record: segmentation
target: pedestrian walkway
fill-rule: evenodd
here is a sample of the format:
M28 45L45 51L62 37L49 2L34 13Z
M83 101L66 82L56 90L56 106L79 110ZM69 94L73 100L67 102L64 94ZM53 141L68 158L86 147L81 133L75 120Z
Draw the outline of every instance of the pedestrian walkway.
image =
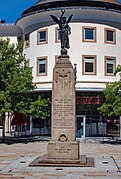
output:
M86 155L88 157L93 157L95 162L95 166L93 167L29 167L29 165L36 157L44 155L47 153L47 141L34 142L24 143L18 143L10 145L4 144L0 144L0 179L36 179L34 178L43 179L121 179L121 145L107 144L103 144L97 141L92 140L90 141L80 142L80 151L82 155Z

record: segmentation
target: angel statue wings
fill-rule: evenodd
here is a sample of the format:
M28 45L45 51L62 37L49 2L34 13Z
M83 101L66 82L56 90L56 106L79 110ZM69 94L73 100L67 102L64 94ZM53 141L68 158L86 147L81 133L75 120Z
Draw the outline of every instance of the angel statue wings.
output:
M53 15L50 15L53 20L59 25L60 31L61 45L61 47L62 51L66 49L69 49L70 48L69 43L69 34L71 34L71 29L69 25L68 24L71 20L73 15L71 15L67 18L64 16L65 10L60 11L62 12L61 17L60 15L60 19Z

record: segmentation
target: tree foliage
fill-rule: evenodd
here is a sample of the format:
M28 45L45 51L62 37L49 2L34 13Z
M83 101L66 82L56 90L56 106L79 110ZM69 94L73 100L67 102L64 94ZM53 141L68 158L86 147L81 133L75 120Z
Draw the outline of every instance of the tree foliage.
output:
M118 81L114 81L116 82L109 83L106 85L106 89L103 92L105 99L105 100L101 107L99 107L99 111L102 113L104 114L102 115L109 116L114 116L112 115L118 116L116 115L121 115L121 65L118 65L115 72L115 76L118 73L120 77L120 80Z
M31 99L30 91L34 90L36 86L32 83L32 72L31 68L26 65L26 60L24 55L22 55L23 48L23 44L19 43L15 45L14 44L10 44L10 40L8 39L2 40L4 39L0 39L0 115L1 119L4 116L5 112L9 112L13 114L20 113L27 115L28 114L34 116L32 117L40 118L44 119L44 118L49 116L49 113L45 110L48 105L47 100L39 98L36 101L32 102L32 97Z
M44 119L48 117L50 116L48 115L50 115L48 110L47 109L48 104L48 100L44 99L41 99L41 96L38 96L38 99L36 101L32 102L31 103L30 109L28 114L32 116L34 118L39 118Z
M32 82L32 73L31 68L29 68L26 64L25 56L22 55L22 44L20 43L16 44L16 47L14 44L10 44L10 40L8 39L5 40L1 39L0 40L0 116L1 116L6 112L12 112L14 113L20 111L18 112L26 113L26 111L31 101L29 95L29 93L32 89L33 91L35 87Z

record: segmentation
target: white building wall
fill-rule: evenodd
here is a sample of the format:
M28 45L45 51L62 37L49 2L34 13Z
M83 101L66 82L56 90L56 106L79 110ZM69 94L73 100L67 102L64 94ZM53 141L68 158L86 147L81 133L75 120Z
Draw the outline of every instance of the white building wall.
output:
M105 86L105 82L111 82L119 79L119 76L115 77L116 76L105 76L104 71L104 56L109 56L116 57L116 65L120 64L121 62L120 43L121 45L121 30L117 29L113 27L101 24L93 23L72 23L68 24L71 26L72 33L70 36L70 48L68 51L72 64L76 63L77 65L77 83L76 87L83 87L100 88L104 88ZM30 66L33 67L33 78L34 76L33 82L37 83L41 83L41 85L37 84L38 88L51 88L52 76L53 68L55 64L55 55L59 55L60 53L60 43L55 43L55 28L59 26L57 25L53 25L49 26L46 26L42 28L36 30L30 34L30 47L29 47L23 50L26 55L26 59L30 59ZM82 75L82 55L96 55L97 57L97 75ZM87 42L82 42L82 28L83 26L87 26L96 27L97 31L97 40L95 43ZM36 73L37 67L36 60L37 62L37 57L42 57L44 56L48 56L47 76L37 76ZM107 28L116 29L116 44L105 44L104 39L104 29ZM48 29L48 44L37 45L37 30L47 29L46 28ZM47 84L43 84L46 82L51 82Z

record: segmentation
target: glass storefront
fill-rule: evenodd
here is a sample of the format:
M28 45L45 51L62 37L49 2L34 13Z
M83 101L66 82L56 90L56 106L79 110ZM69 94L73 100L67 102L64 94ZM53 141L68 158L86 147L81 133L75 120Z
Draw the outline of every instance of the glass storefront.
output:
M103 101L103 97L102 92L77 92L76 95L76 114L79 115L85 115L85 126L82 127L85 127L85 137L95 137L106 136L106 122L105 118L101 116L98 110L99 106L101 105Z
M106 136L106 121L103 117L102 119L102 116L87 116L86 119L86 127L85 125L86 133L86 137L102 137Z
M108 136L111 137L109 136L114 137L118 137L120 134L120 130L119 132L120 126L120 121L119 117L111 117L106 119L108 120L106 121L107 125L107 136Z
M118 137L120 132L119 133L120 126L119 121L119 117L114 117L108 118L104 117L100 114L98 109L99 107L103 102L103 93L101 92L78 92L77 90L76 95L76 124L77 122L76 129L76 136L77 138L86 137ZM40 118L41 119L32 119L32 135L49 136L51 136L51 91L46 92L42 91L44 92L36 93L32 93L32 99L35 100L39 94L43 98L48 99L48 102L49 104L47 108L50 112L50 117L44 120Z
M51 95L52 95L51 91L45 92L44 91L42 92L33 93L31 94L32 96L33 100L38 99L36 98L40 95L42 99L48 99L48 104L49 104L47 108L48 111L50 111L50 117L49 117L45 119L40 119L42 118L37 119L33 119L32 122L32 135L48 136L51 136Z
M80 128L86 128L82 130L85 131L85 135L83 131L83 133L76 135L78 138L80 134L80 137L84 136L87 137L118 137L120 132L119 133L120 126L119 121L119 117L113 117L107 118L103 116L100 114L98 109L103 102L103 93L101 92L77 92L76 95L76 112L77 116L81 116L84 115L85 117L85 127L83 123L81 125L82 127ZM78 125L78 118L77 120L77 127ZM77 129L79 128L78 126Z
M51 131L50 133L51 125L50 118L44 120L42 119L33 119L32 128L32 134L34 135L49 136L50 136Z
M84 116L82 116L78 115L77 117L76 115L76 124L77 122L76 129L76 136L77 138L81 138L83 136L84 130Z

